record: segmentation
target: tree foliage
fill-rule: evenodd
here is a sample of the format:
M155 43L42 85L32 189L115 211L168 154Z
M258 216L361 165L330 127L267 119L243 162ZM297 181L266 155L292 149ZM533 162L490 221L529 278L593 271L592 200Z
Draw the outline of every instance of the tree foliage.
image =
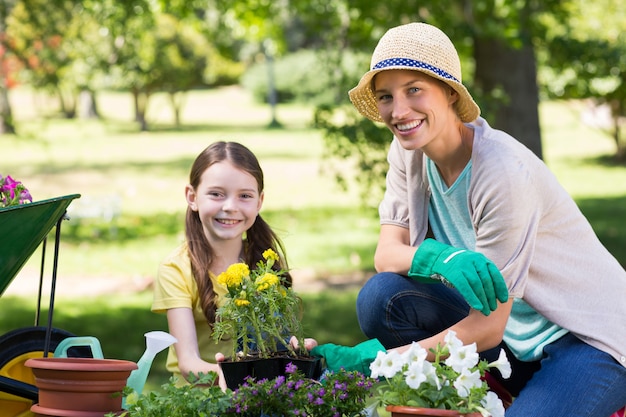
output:
M553 22L552 29L549 34L541 74L543 87L548 97L562 99L586 99L593 105L592 112L599 113L597 109L607 109L609 117L605 120L595 120L592 124L608 133L614 140L616 147L616 159L622 162L626 160L626 139L623 130L626 125L626 11L618 0L599 0L592 3L573 1L570 5L570 19L565 22Z
M93 97L99 89L112 88L132 92L135 104L135 119L139 122L141 130L147 129L146 112L149 99L154 92L165 91L170 95L177 123L179 124L184 92L197 87L205 87L222 82L231 82L240 76L243 68L223 58L211 44L206 24L197 8L182 9L179 4L158 3L148 0L83 0L56 0L51 2L43 0L19 0L5 20L7 24L6 38L3 44L25 65L22 81L36 88L50 90L58 95L63 113L68 117L75 117L78 93L87 90ZM206 2L187 2L187 7L206 7ZM168 14L168 10L181 11L180 15Z

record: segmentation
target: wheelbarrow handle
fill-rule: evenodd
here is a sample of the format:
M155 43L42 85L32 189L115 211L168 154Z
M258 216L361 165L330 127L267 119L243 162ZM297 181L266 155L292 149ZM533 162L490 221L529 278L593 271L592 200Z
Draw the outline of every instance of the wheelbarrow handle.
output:
M36 386L17 380L3 376L0 376L0 392L4 392L24 398L36 402L38 401L38 390Z

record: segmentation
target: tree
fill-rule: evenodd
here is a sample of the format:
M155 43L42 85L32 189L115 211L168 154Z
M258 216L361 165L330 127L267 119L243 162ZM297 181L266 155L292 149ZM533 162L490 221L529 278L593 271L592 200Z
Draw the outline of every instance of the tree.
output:
M71 78L63 76L73 64L73 58L70 43L64 41L65 37L73 37L71 22L75 12L76 2L72 0L58 0L51 2L43 0L19 0L15 5L7 22L6 32L7 40L5 44L12 54L20 60L24 68L23 74L24 80L36 88L49 90L59 97L62 111L67 117L74 117L76 108L76 95L72 83L66 83Z
M615 160L622 162L626 161L626 137L623 130L626 125L626 13L621 3L615 0L598 0L597 2L585 4L573 2L570 19L564 22L554 22L554 28L547 38L548 49L543 59L544 64L542 72L543 88L549 97L561 99L587 99L594 107L595 112L601 108L608 109L608 120L595 120L591 123L596 127L607 132L615 143Z
M217 63L220 57L208 41L208 36L198 25L194 25L189 19L179 20L172 15L161 13L156 17L157 23L155 34L155 66L152 79L149 88L167 92L174 112L176 125L180 127L180 113L184 98L184 93L194 88L202 87L209 84L212 73L206 69L212 65L211 58Z

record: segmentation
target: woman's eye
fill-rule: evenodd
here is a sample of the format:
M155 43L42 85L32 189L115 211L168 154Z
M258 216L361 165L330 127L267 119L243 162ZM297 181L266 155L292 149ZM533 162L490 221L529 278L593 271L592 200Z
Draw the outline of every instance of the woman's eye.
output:
M382 94L378 96L378 101L387 101L391 99L391 95L389 94Z
M421 90L417 87L413 87L409 88L409 93L413 93L412 94L419 92Z

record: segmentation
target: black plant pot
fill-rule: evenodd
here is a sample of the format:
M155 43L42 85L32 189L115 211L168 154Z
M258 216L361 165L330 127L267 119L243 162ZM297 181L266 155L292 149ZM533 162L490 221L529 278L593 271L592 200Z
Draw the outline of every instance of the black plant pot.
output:
M266 378L272 379L278 376L285 375L285 370L288 364L291 363L296 366L299 371L303 373L306 378L319 379L323 371L321 358L313 357L301 357L297 358L286 356L266 358L246 358L235 361L228 359L220 363L228 389L235 390L245 382L246 377L250 376L258 380Z

